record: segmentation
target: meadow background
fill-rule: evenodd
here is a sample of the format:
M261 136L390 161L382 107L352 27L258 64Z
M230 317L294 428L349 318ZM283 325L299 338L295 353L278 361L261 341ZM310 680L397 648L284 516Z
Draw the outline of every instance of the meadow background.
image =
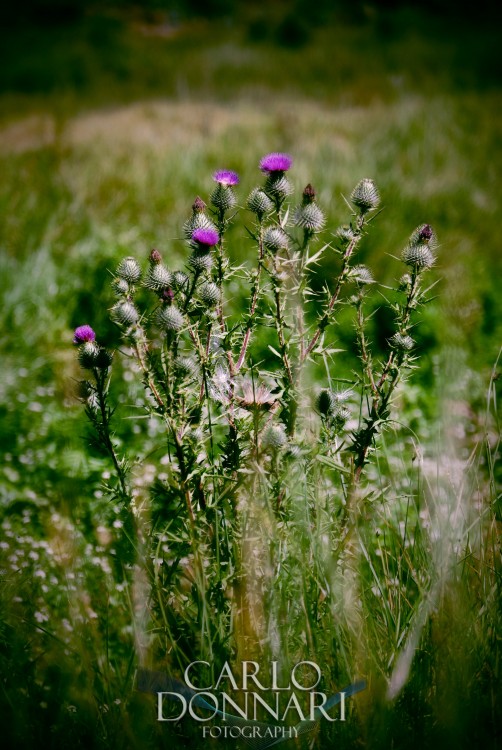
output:
M361 257L382 284L391 284L403 272L396 259L415 225L430 222L439 234L437 299L423 312L417 334L421 364L401 398L401 420L415 430L388 440L388 452L367 480L386 494L393 481L412 482L420 464L429 495L453 493L467 509L463 553L453 566L441 538L432 552L441 589L418 634L419 655L402 702L385 703L383 685L404 642L405 627L396 620L400 597L389 594L383 618L368 616L368 634L381 670L359 716L335 737L339 747L500 747L500 536L497 365L502 330L500 190L502 111L499 21L481 4L463 17L449 3L397 4L268 3L207 3L98 4L38 1L3 10L0 68L0 276L1 304L0 553L1 557L0 706L5 747L184 747L189 740L155 724L151 699L134 692L133 606L114 546L120 525L102 487L110 469L107 459L89 448L84 413L74 393L80 374L71 342L74 327L90 322L105 345L117 348L120 336L107 315L113 301L107 276L125 254L145 258L155 246L172 266L182 267L187 252L180 233L196 194L208 198L213 170L223 167L239 171L241 203L260 179L258 161L268 151L287 151L295 158L291 178L298 193L311 180L333 231L348 216L344 199L361 177L372 177L380 189L384 209L361 248ZM398 536L400 519L377 501L368 517L369 546L377 547L372 530L381 527ZM406 560L397 541L379 568L368 566L368 590L394 575L384 562ZM122 420L117 438L138 452L150 437L131 420ZM376 300L371 337L382 350L392 330L390 319ZM341 375L350 373L354 324L343 316L337 344L349 351ZM246 261L247 243L237 232L230 249L236 262ZM326 262L327 281L334 271Z

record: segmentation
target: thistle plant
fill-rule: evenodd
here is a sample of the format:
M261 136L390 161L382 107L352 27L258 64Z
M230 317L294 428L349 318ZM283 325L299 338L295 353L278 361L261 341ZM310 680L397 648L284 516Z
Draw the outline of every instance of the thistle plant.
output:
M296 482L306 482L307 524L315 524L321 511L308 488L316 487L321 474L347 500L363 480L365 468L389 419L397 386L415 366L413 331L418 310L427 302L430 289L422 282L435 260L436 234L427 223L412 231L402 253L403 271L389 302L394 315L395 329L383 354L374 353L368 332L368 298L378 286L371 271L357 260L358 245L372 227L381 199L373 179L363 178L350 193L348 222L330 231L314 187L309 183L295 201L289 176L293 161L288 154L270 153L259 162L263 177L244 200L238 194L239 177L233 170L217 170L208 202L197 196L182 230L186 245L186 259L183 268L171 268L158 250L152 250L145 268L133 257L124 258L115 269L111 285L115 299L109 314L121 331L124 347L121 355L136 361L144 390L143 411L158 427L158 451L167 457L169 471L151 485L153 509L149 533L153 551L161 526L170 546L169 574L151 571L157 594L156 599L173 649L185 630L166 614L163 602L173 600L178 619L194 621L194 654L235 653L236 624L251 596L245 582L243 540L251 524L250 497L263 498L277 532L269 546L273 569L279 571L286 546L280 540L294 534L301 509ZM91 376L84 381L82 395L98 442L111 460L118 480L113 494L135 513L131 483L138 466L115 447L111 422L118 417L108 403L112 356L99 345L89 324L75 331L79 362ZM340 376L333 344L339 310L351 306L355 328L354 347L361 365L349 380ZM252 240L254 265L236 266L227 242L228 227L242 219L241 237ZM340 545L343 535L335 522L339 508L334 505L323 509L332 524L333 544ZM244 292L238 313L228 313L229 285L235 294L236 282ZM178 594L183 577L192 584L191 604ZM325 279L320 264L325 258L336 271ZM312 378L322 386L313 393ZM180 664L189 657L178 652Z

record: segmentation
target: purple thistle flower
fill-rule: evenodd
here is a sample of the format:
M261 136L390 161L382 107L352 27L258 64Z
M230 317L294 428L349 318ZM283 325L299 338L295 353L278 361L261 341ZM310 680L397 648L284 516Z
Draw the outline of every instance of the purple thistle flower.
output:
M214 181L225 187L234 186L239 184L239 175L235 171L229 170L220 170L215 172L213 176Z
M217 244L219 240L219 236L217 231L209 228L197 228L192 234L192 240L198 244L208 247L211 247Z
M80 345L87 342L91 342L95 341L96 336L94 330L88 325L83 325L76 328L74 335L73 344Z
M260 170L267 173L285 172L289 170L292 164L292 157L284 153L273 152L262 158L260 162Z

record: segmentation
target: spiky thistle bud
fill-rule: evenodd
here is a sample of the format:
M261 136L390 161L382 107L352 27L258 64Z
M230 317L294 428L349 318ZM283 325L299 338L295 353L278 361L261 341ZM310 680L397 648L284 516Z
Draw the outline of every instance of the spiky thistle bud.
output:
M228 210L236 205L237 200L233 191L231 188L221 184L218 184L214 189L210 197L210 201L213 206L223 212Z
M293 188L287 177L283 174L273 172L268 174L263 187L263 191L270 197L274 199L284 200L289 195L293 192Z
M370 270L366 266L362 265L356 265L351 269L350 274L350 278L354 280L357 284L361 285L365 285L375 283L375 280Z
M274 451L283 448L287 443L287 436L283 425L269 425L264 431L262 439L262 446Z
M221 293L219 288L217 284L213 282L206 282L199 288L198 293L201 300L207 307L212 307L220 302L221 297Z
M416 228L409 238L409 245L415 245L424 244L428 245L431 249L435 249L438 245L438 241L437 236L433 228L428 224L422 224Z
M153 291L159 291L170 286L172 282L172 275L164 265L160 262L151 264L144 282L144 286Z
M317 409L323 416L344 415L346 420L350 415L349 410L344 406L344 402L348 400L354 392L350 389L346 389L334 391L330 389L324 389L319 392L316 401L316 405Z
M131 257L127 257L120 262L116 272L117 276L130 284L135 284L141 279L141 269L135 258Z
M402 351L410 351L413 347L415 343L411 336L397 332L388 340L392 348Z
M160 252L156 249L152 249L152 250L149 256L149 261L153 266L162 262L162 257Z
M213 264L213 260L210 252L207 252L198 250L194 250L194 251L189 257L188 262L191 267L194 271L198 273L202 273L210 270Z
M138 312L135 306L129 300L125 300L116 303L111 309L111 318L117 323L122 326L130 326L136 324L139 318Z
M157 315L157 324L164 332L178 332L184 325L185 321L182 312L173 304L171 305L166 305L160 309Z
M421 243L409 245L405 248L402 254L402 258L405 264L409 266L414 267L418 270L422 270L427 269L433 266L435 261L435 256L428 244Z
M335 233L335 237L340 241L342 245L348 245L350 241L355 237L354 232L351 227L347 225L343 225L338 228Z
M259 220L261 221L264 215L273 209L273 202L263 190L259 188L254 188L248 197L246 205L249 210L256 214Z
M375 209L380 203L380 198L378 190L373 180L364 177L356 186L352 192L351 196L351 200L354 205L360 209L362 214Z
M79 346L78 357L80 366L84 369L92 369L97 367L97 360L99 353L99 346L93 341L87 341Z
M106 369L110 367L112 363L113 359L113 354L101 346L96 357L96 362L95 366L100 369Z
M332 391L328 389L322 389L318 395L316 401L316 405L317 409L321 415L326 416L331 413L335 405L335 400Z
M276 252L282 249L287 249L289 242L287 234L285 233L283 229L277 226L270 226L265 229L263 241L266 247L273 252Z
M112 287L114 291L117 296L128 296L130 289L129 283L125 279L121 278L115 278L112 282Z
M307 202L309 203L304 203L296 208L294 214L294 224L300 227L310 234L319 232L323 229L326 220L323 212L315 202Z
M189 277L185 272L181 271L175 271L172 276L172 283L175 289L183 291L188 288L189 281Z

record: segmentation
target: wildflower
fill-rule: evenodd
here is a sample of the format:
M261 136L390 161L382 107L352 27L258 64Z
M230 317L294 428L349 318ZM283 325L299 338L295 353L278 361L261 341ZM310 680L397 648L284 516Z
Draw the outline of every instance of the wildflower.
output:
M192 234L192 239L195 244L201 249L208 249L216 245L219 241L219 237L218 233L215 229L207 228L197 228Z
M73 343L79 345L88 342L94 342L96 338L94 330L88 325L83 325L75 328Z
M239 183L239 178L236 172L229 170L220 170L213 175L213 179L218 183L211 195L210 200L213 206L223 212L233 207L236 203L236 199L232 187Z
M234 171L230 170L220 170L215 172L213 176L214 181L221 185L225 187L230 187L239 184L239 178L238 174Z
M263 190L275 203L276 210L279 210L285 198L292 193L293 189L285 174L290 168L292 164L292 159L288 154L273 152L262 158L260 162L260 168L267 176Z
M260 162L260 170L268 174L277 173L282 174L290 169L292 165L292 157L285 153L273 152L263 157Z
M237 400L242 408L252 410L258 410L260 409L269 410L276 400L276 398L264 384L256 385L252 380L247 380L242 384L241 391L241 395L237 396Z

